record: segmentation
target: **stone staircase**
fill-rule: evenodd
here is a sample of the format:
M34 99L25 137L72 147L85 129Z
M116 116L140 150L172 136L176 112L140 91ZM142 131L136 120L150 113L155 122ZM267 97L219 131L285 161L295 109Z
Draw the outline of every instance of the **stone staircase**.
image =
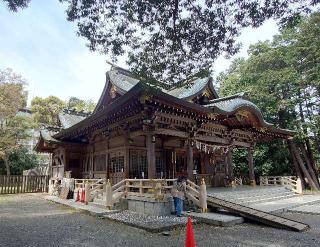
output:
M251 187L243 186L241 189L241 187L233 189L227 188L229 189L208 189L208 195L211 195L221 199L240 204L249 206L255 204L266 202L281 200L294 197L299 196L299 195L288 189L282 186L267 186L259 187L261 186Z

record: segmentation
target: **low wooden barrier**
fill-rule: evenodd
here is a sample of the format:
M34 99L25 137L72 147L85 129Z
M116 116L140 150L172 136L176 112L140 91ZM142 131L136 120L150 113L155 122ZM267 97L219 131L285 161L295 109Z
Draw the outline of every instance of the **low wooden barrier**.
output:
M47 192L48 190L48 185L49 177L47 176L34 176L12 175L8 176L4 175L0 175L0 194L9 194L24 193L28 193Z
M299 177L291 176L261 176L260 179L260 186L273 186L277 185L284 186L289 189L290 189L296 193L301 194L302 194L302 185L301 181Z
M171 197L171 190L176 179L125 179L112 186L109 180L103 179L75 179L75 199L78 192L84 190L85 192L85 202L87 203L94 200L94 198L101 198L101 196L106 197L104 199L106 207L111 208L122 198L128 198L132 197L139 198L152 198L156 200L162 200ZM198 185L189 180L186 181L186 197L201 209L202 213L207 211L207 197L206 184L203 178L200 185Z
M157 200L161 200L171 196L171 192L173 184L176 179L125 179L112 186L109 181L106 182L105 193L105 197L106 207L112 208L114 204L118 202L120 198L133 196L138 197L146 197L153 198ZM202 179L200 187L188 179L186 182L186 195L188 199L193 201L193 203L199 207L202 212L207 212L207 196L206 185L204 179Z

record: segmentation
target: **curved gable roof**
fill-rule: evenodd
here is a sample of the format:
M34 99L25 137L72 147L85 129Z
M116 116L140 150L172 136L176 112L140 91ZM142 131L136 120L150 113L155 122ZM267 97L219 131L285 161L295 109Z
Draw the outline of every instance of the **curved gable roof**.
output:
M140 78L129 71L119 67L113 66L110 71L106 72L106 81L105 86L96 107L94 113L102 108L101 107L109 96L112 86L115 88L118 94L123 95L130 90L136 85L140 82L144 82L144 78ZM206 77L204 78L196 78L186 83L180 87L177 87L170 90L162 89L165 93L180 99L188 100L202 93L207 89L211 95L211 99L215 99L219 97L217 93L214 88L211 77Z
M261 111L254 103L248 100L244 97L244 93L239 93L241 94L238 94L210 101L210 103L206 105L206 107L211 108L215 114L216 113L226 115L236 114L235 113L241 110L246 110L250 112L255 115L258 120L261 127L265 127L270 129L276 132L288 134L292 134L296 132L284 129L282 129L276 128L273 124L269 123L265 120Z

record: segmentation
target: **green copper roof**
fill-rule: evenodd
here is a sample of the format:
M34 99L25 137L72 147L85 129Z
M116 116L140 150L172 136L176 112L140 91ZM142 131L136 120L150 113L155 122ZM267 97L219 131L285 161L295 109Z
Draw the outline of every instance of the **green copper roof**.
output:
M109 71L107 72L110 79L111 83L119 89L123 94L127 92L137 84L141 80L132 74L128 71L118 67L114 67ZM169 90L162 89L162 91L172 96L176 97L180 99L184 99L196 94L202 90L209 83L209 76L204 78L194 78L193 80L189 81L187 85Z
M60 112L58 116L59 118L60 124L61 122L61 127L64 129L68 128L72 126L85 119L87 117L79 115L69 114L65 112Z
M245 107L253 109L261 114L262 114L260 110L255 104L250 101L245 99L240 96L236 96L232 97L220 98L217 100L210 101L212 102L206 105L206 106L214 109L215 111L225 113L232 113L241 108Z
M59 143L60 141L52 137L50 133L48 132L50 131L45 130L41 130L40 132L40 136L45 142L52 143Z

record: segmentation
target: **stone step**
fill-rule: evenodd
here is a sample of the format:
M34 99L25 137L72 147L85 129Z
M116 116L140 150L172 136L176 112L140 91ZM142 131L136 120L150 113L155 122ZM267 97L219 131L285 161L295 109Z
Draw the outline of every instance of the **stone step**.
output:
M242 217L235 216L223 214L215 213L208 212L208 213L185 212L184 212L182 214L186 216L190 216L190 217L195 219L199 222L202 222L211 225L221 226L225 227L229 226L233 226L237 224L240 224L244 222L244 218Z

